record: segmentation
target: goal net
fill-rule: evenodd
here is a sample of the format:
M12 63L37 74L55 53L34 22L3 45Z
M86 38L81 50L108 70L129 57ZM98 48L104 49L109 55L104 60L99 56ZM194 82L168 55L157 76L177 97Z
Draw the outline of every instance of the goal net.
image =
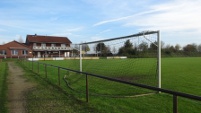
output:
M130 82L148 85L152 86L161 87L160 66L160 44L159 31L144 31L139 33L127 36L120 37L97 41L82 43L76 46L77 50L80 54L79 58L77 57L76 63L77 67L79 64L79 70L85 72L103 76L105 76ZM98 80L92 77L90 82L94 84L90 88L95 92L100 92L100 90L97 90L98 88L108 87L116 92L118 90L115 86L119 88L126 89L123 86L113 82L107 82L102 80ZM78 82L84 76L71 76L74 74L68 72L67 79ZM71 84L72 88L75 82L72 82ZM116 95L121 95L122 93L121 91ZM123 95L132 95L127 93ZM108 93L107 91L103 94ZM110 93L114 91L109 91ZM73 87L77 88L78 86ZM96 85L99 84L99 86ZM130 93L129 89L128 90ZM136 93L139 94L141 93Z

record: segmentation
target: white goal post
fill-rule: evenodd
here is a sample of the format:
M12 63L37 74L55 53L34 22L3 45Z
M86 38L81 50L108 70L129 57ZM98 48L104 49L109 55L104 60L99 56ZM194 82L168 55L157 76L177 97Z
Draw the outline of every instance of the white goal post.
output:
M104 42L113 41L117 40L128 39L132 37L137 37L141 36L142 38L144 35L145 40L150 41L148 42L154 43L157 47L157 78L158 84L157 82L158 86L156 87L161 88L161 43L160 36L160 32L159 30L157 31L144 31L134 34L126 36L119 37L115 38L113 38L102 40L89 42L81 43L79 45L79 53L80 65L80 69L81 73L83 71L82 62L83 58L82 54L83 54L82 52L83 48L82 50L83 45L96 43L100 43ZM145 36L153 34L156 34L157 39L156 40L157 43L151 42L152 41L145 37Z

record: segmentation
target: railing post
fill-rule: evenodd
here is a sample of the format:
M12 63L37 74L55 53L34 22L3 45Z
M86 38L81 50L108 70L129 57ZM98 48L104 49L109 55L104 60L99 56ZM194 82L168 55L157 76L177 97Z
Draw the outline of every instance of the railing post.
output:
M177 95L173 95L173 113L178 113L178 102Z
M86 101L88 104L89 100L89 95L88 82L88 75L86 73Z
M58 67L58 84L60 87L60 67Z

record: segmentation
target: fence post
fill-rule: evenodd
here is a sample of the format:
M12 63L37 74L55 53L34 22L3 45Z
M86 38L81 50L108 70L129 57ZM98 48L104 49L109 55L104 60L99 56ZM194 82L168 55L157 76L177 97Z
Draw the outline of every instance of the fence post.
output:
M86 73L86 101L88 104L89 100L89 95L88 82L88 75Z
M173 95L173 113L178 113L178 104L177 95Z
M60 87L60 67L58 67L58 84Z

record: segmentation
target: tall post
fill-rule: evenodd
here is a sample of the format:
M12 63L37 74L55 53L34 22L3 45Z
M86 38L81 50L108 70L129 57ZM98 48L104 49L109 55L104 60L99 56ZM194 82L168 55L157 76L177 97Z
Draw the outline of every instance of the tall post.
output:
M86 73L86 101L88 104L89 100L89 95L88 82L88 75Z
M82 45L80 43L79 47L80 51L80 72L82 72Z
M160 31L157 32L158 48L158 63L157 61L158 65L157 63L158 69L158 88L161 88L161 44L160 35Z
M178 113L178 102L177 95L173 95L173 113Z

